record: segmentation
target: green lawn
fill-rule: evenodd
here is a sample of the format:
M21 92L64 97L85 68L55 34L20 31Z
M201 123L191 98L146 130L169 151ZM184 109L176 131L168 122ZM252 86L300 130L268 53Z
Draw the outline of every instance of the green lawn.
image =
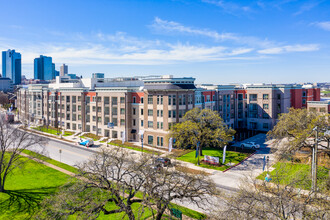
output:
M326 94L330 93L330 91L322 91L320 92Z
M0 193L0 219L26 219L31 217L35 212L39 210L39 205L42 200L47 196L55 192L59 186L63 185L69 180L70 176L48 167L39 163L33 161L29 161L24 169L25 170L17 169L13 170L13 173L8 178L5 185L5 189L7 190L7 193Z
M69 181L73 181L70 176L31 160L26 163L24 170L19 169L15 169L12 174L8 177L5 188L8 192L4 193L0 193L0 219L27 219L32 217L40 208L40 204L44 198L56 192L58 188ZM179 206L172 204L172 207L179 209L183 212L183 214L196 219L203 219L207 217L204 214ZM39 159L41 159L72 172L77 172L75 168L43 156ZM105 215L101 213L98 219L128 219L124 213L120 213L109 215ZM146 219L150 218L152 214L151 210L145 208L145 213L138 219ZM26 150L23 152L36 157L36 153ZM132 209L137 210L142 206L139 204L134 204ZM117 208L114 203L109 203L109 208ZM72 216L68 219L76 219L76 216ZM138 197L142 196L138 192Z
M226 151L226 155L225 164L230 163L232 163L237 164L248 156L248 154L244 153L240 153L232 151ZM206 148L204 149L203 150L203 155L213 156L215 157L219 157L220 163L222 162L223 153L223 149ZM195 157L197 152L193 151L191 152L186 154L180 157L176 158L176 159L192 163L197 165L198 160L199 159ZM200 163L201 168L202 167L214 169L222 171L230 167L225 165L221 166L214 166ZM204 157L200 157L200 160L204 159Z
M55 135L59 135L57 134L58 132L58 130L53 128L48 128L47 130L47 127L39 126L41 127L37 127L33 128L32 129L43 132ZM69 136L74 134L71 132L65 131L65 134L62 136ZM63 132L59 131L60 134L63 134L61 133Z
M291 182L297 182L295 186L302 189L309 190L311 189L311 166L307 164L295 164L284 162L278 162L272 167L276 168L272 171L270 173L273 182L278 180L280 184L284 184L282 185L288 184ZM326 182L328 175L329 169L322 167L318 166L317 181L318 186L322 191L326 190ZM259 179L264 180L267 172L264 172L258 176L257 179ZM304 181L296 181L300 179Z

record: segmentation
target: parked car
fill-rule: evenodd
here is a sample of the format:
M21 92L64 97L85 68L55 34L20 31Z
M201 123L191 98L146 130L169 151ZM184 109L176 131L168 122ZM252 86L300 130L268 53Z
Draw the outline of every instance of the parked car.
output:
M155 164L158 165L158 164L163 166L167 166L171 165L171 160L169 158L163 157L159 157L155 159Z
M94 145L94 143L92 139L88 139L86 140L82 140L79 142L78 143L78 144L88 147L90 147Z
M261 148L260 147L260 145L255 143L256 142L246 142L248 143L243 143L240 145L242 149L244 148L249 149L253 149L253 150Z

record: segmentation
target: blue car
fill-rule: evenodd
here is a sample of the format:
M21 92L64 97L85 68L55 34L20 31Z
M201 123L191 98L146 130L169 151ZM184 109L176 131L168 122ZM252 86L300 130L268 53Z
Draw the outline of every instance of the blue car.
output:
M93 144L93 140L83 140L77 143L79 143L79 144L84 146L89 147L93 146L94 142Z

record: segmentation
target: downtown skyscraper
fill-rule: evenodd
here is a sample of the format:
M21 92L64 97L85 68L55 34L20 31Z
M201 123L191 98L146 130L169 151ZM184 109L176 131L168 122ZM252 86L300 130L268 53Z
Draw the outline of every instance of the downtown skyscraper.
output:
M3 51L2 54L2 75L4 78L6 77L11 79L14 85L17 85L21 83L21 54L17 52L14 51L16 50L10 50L10 49L7 51Z
M56 64L52 63L52 57L49 57L41 55L40 58L35 58L34 61L34 79L46 80L50 80L55 79L55 65Z

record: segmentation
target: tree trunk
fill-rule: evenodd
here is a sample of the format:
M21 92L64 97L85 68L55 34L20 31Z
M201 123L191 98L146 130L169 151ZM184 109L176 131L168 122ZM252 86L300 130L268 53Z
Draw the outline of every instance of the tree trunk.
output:
M4 185L4 183L3 185L1 180L0 183L0 192L5 192Z
M161 220L163 215L164 215L165 209L166 211L166 206L162 207L160 210L158 207L157 213L156 220Z
M199 149L199 155L202 156L203 156L202 152L202 148L203 148L200 144Z
M133 212L131 208L130 207L126 208L128 209L126 213L128 216L129 220L135 220L135 217Z

